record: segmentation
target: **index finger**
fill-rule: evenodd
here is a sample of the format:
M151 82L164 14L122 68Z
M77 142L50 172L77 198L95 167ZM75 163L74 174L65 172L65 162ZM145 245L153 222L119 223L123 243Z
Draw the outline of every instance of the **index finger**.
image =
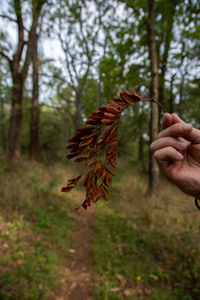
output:
M200 139L200 131L196 130L199 132L198 135L197 133L194 128L193 128L191 124L183 123L176 123L174 124L160 132L157 137L157 139L163 137L184 137L189 140L193 140L197 138L197 135Z
M162 124L162 129L164 129L172 125L172 115L168 113L165 113L163 117Z

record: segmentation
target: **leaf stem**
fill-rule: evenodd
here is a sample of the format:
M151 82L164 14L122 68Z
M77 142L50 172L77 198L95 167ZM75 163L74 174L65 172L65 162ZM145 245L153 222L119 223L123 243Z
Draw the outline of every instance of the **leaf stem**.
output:
M167 113L167 111L161 103L154 99L153 98L151 99L142 98L141 100L144 101L148 101L153 102L159 105L163 110L163 111Z

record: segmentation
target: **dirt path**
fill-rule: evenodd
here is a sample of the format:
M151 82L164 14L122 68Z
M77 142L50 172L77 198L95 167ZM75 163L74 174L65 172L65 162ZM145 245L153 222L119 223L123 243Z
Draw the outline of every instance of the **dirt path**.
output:
M92 300L94 299L92 295L93 291L93 285L91 273L92 261L92 251L91 246L93 231L94 207L90 207L87 211L81 209L75 213L75 219L77 227L73 235L68 254L67 255L67 259L66 266L63 272L62 277L63 277L61 286L57 287L49 296L46 300Z

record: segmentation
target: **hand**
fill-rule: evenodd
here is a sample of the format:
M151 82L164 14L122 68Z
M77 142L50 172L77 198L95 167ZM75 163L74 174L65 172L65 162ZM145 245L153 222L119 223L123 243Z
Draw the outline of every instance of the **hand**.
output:
M157 139L151 144L150 149L154 154L154 158L155 158L160 168L171 182L173 183L186 193L195 196L200 196L200 130L193 128L192 125L186 123L182 120L175 114L165 113L162 124L162 131L158 135Z

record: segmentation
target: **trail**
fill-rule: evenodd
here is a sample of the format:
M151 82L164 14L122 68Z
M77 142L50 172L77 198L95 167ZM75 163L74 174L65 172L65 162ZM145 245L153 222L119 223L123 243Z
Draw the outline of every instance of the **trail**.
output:
M63 271L61 285L54 289L51 293L47 298L47 300L93 300L93 284L91 272L92 264L92 251L91 247L92 243L93 228L94 214L94 207L90 207L87 211L81 209L76 212L75 213L76 230L74 231L68 253L66 259L66 266Z

